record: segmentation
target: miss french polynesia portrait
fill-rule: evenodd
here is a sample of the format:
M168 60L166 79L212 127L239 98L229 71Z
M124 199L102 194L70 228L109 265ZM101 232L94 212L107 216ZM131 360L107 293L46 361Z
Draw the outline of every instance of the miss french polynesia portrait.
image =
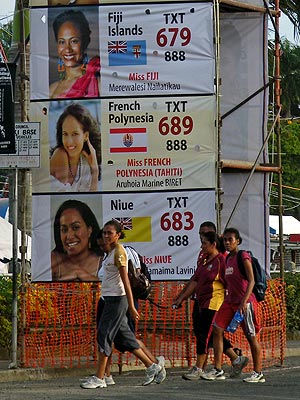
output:
M78 103L73 103L66 107L64 111L60 116L57 122L56 131L56 146L51 150L50 164L51 190L59 192L74 191L78 192L89 191L97 191L100 178L101 152L101 142L99 125L95 118L90 114L89 110Z

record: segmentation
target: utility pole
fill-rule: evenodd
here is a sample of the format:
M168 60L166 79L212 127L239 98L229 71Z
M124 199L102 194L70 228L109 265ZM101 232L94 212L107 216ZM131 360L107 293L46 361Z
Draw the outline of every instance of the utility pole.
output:
M21 203L20 207L21 211L20 225L21 231L21 245L20 249L21 259L21 290L24 295L26 289L26 259L25 257L27 252L26 233L26 219L27 197L27 172L24 168L20 170L21 194ZM26 60L25 34L23 0L18 0L18 6L20 22L20 38L19 42L20 60L20 94L21 116L21 122L27 121L26 94ZM21 319L20 323L22 331L21 336L21 353L20 362L22 367L24 364L24 351L25 345L24 340L23 329L25 325L25 311L24 296L21 305Z
M12 311L12 345L11 350L12 356L9 368L17 368L18 352L18 279L19 274L18 261L18 249L21 256L21 290L24 292L26 276L26 254L27 250L26 241L26 216L27 194L26 188L27 184L27 173L26 169L19 170L15 167L13 177L13 265L13 288ZM17 18L16 23L18 27L18 31L17 35L19 62L18 75L20 79L19 95L20 113L20 122L27 121L26 94L26 82L27 78L26 73L25 42L24 5L23 0L17 0L16 5L16 13L15 18ZM25 311L23 306L21 309L21 329L23 328L25 317ZM18 231L19 221L20 219L21 241L21 246L18 248ZM21 345L21 366L23 362L23 356L24 342ZM21 330L21 340L23 337ZM18 190L21 186L21 191Z
M284 256L283 233L283 214L284 210L283 205L282 182L282 171L281 148L281 137L280 118L278 118L276 123L275 130L277 141L277 154L278 152L277 166L279 170L278 177L278 198L279 232L279 243L280 265L280 276L283 281L284 279ZM280 50L279 24L280 12L280 1L276 0L275 6L277 13L275 17L275 24L276 28L275 33L275 101L276 113L281 109L281 102L280 95L281 97L280 74Z

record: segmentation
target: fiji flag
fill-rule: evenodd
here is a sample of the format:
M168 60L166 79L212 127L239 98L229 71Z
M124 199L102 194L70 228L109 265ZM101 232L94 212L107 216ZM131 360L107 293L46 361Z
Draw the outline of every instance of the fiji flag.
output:
M139 65L147 65L146 48L146 40L134 40L132 41L108 41L108 50L109 66L116 66Z

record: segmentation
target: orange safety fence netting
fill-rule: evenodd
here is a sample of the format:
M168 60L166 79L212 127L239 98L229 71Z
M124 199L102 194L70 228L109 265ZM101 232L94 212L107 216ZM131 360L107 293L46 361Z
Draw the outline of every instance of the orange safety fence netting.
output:
M21 294L21 307L23 314L19 336L19 341L21 348L21 365L25 367L85 367L96 367L97 357L96 330L96 311L101 285L97 283L40 283L38 284L28 284ZM171 366L185 366L195 364L196 354L196 344L192 324L192 313L193 301L187 301L181 309L175 310L171 308L172 300L179 292L186 282L153 282L151 298L154 302L167 308L160 308L147 301L139 301L140 319L137 326L137 337L145 342L148 348L156 355L163 354ZM259 338L262 348L263 368L283 361L286 347L286 312L284 290L284 285L280 279L269 280L266 300L258 305L262 329ZM228 334L233 346L242 349L244 355L251 356L249 346L240 328L234 335ZM121 356L116 352L112 361L133 366L141 364L134 356L127 353ZM209 358L211 363L214 354L210 351ZM248 369L253 367L249 362ZM224 363L228 361L224 356Z

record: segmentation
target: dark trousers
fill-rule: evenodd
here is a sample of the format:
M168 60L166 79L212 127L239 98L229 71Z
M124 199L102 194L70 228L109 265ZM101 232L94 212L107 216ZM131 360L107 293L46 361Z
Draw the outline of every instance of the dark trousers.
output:
M209 348L213 346L212 323L216 311L204 308L200 308L198 300L195 299L192 313L193 327L196 338L196 348L197 354L206 354ZM225 354L227 350L232 347L230 341L223 336L223 351Z

